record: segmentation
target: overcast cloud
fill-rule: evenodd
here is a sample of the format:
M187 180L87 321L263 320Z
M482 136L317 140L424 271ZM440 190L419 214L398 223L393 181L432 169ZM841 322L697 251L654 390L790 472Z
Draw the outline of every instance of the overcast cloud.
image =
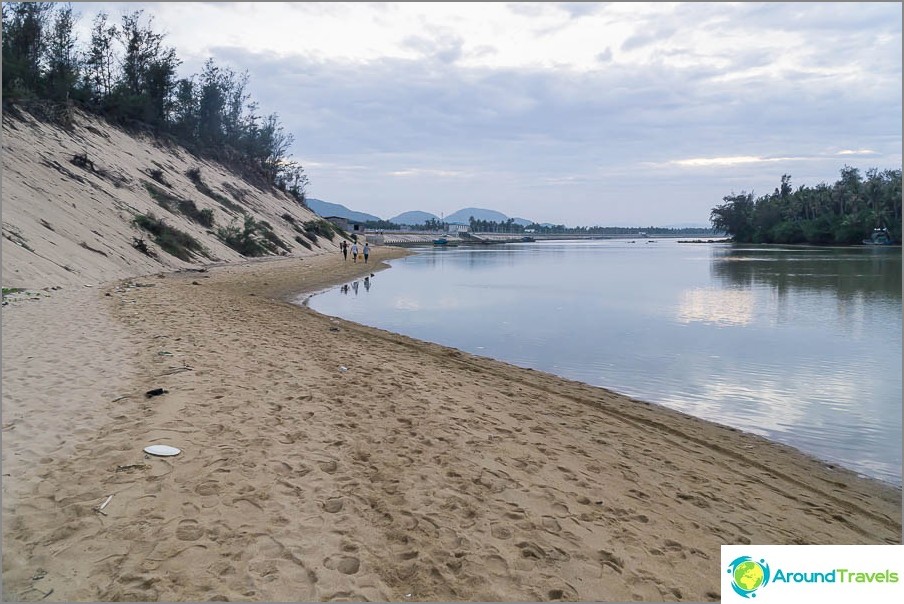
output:
M707 224L711 208L732 192L770 193L788 173L794 186L834 183L843 167L901 169L902 157L902 8L900 3L827 3L349 3L126 3L76 4L84 28L101 8L114 17L127 10L144 9L183 61L183 76L199 72L206 57L250 75L249 91L265 113L275 113L295 139L293 153L311 179L307 195L387 218L412 209L447 215L469 205L498 210L508 215L557 224L645 226L688 223Z

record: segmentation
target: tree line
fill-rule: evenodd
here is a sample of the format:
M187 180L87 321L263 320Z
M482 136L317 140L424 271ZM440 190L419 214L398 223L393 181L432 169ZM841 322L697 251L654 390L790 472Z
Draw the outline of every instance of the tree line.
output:
M902 170L869 169L863 177L857 168L846 166L840 171L840 178L832 186L822 182L814 187L801 186L795 190L791 187L791 175L782 175L780 184L773 193L755 198L753 193L730 194L722 199L724 203L712 209L710 219L714 228L727 233L737 242L752 243L858 244L870 236L874 229L885 229L894 242L901 243L902 217Z
M527 225L516 223L514 217L503 221L478 220L471 216L469 220L469 231L474 233L537 234L607 235L612 236L637 236L641 234L664 236L711 236L721 234L716 229L693 227L677 228L649 226L645 227L583 226L569 227L558 225L531 223ZM401 225L383 220L379 221L368 221L363 223L364 228L372 230L403 230L446 231L450 224L432 217L423 223L414 225Z
M2 92L5 104L16 101L27 105L36 101L78 107L125 126L168 135L194 152L223 163L253 180L281 188L303 204L307 179L302 166L288 158L294 135L286 133L275 112L264 116L247 91L250 77L208 59L200 73L180 78L176 70L182 63L173 48L166 45L164 35L154 30L152 20L141 10L125 13L117 23L105 12L99 12L92 20L89 40L78 41L75 28L78 17L69 4L46 2L2 3Z

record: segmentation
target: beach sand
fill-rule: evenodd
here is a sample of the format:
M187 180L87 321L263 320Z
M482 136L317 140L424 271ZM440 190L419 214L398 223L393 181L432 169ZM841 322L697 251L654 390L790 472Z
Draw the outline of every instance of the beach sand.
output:
M720 544L901 544L901 490L822 464L787 447L601 389L325 316L288 301L298 295L374 274L379 281L382 260L406 253L396 248L375 247L367 266L334 254L244 263L50 291L39 300L15 300L2 312L3 427L3 600L385 601L712 600L720 599ZM151 443L181 448L176 457L153 457L142 452ZM167 392L149 398L145 393L158 387Z

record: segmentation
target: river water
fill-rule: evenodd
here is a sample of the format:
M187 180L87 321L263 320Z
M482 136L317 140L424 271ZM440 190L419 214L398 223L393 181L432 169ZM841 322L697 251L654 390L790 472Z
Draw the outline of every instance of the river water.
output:
M311 309L327 314L603 387L788 444L821 459L900 486L902 447L902 260L900 248L805 248L681 242L673 239L620 239L430 248L391 263L393 268L310 298Z

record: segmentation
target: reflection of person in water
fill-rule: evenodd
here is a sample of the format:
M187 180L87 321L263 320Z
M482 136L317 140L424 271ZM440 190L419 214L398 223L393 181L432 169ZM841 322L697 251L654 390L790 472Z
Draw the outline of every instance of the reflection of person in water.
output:
M364 280L364 286L366 291L369 291L370 287L370 279L369 277L365 277Z
M348 284L344 284L341 288L342 293L347 295L349 288Z
M358 293L358 281L354 281L356 282L353 282L352 287L356 296Z

